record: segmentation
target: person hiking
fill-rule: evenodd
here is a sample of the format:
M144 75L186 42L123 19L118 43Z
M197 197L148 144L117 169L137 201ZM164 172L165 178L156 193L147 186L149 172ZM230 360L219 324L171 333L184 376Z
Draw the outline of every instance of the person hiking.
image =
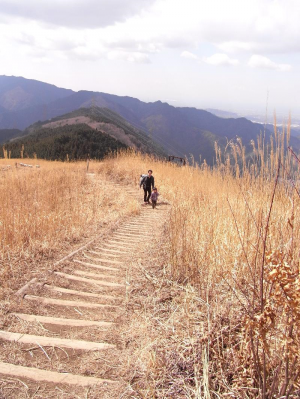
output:
M157 201L159 194L156 187L154 187L152 192L151 195L150 200L151 198L152 208L154 209L156 207Z
M152 170L148 170L148 175L143 178L140 184L140 188L141 187L143 186L144 194L144 204L150 203L149 201L151 194L151 188L154 188L154 178L152 175Z

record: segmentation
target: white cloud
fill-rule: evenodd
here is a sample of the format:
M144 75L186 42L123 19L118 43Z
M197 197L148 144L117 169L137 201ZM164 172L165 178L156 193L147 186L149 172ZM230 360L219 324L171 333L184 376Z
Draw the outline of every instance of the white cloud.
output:
M97 61L102 58L105 57L105 53L99 49L98 51L92 50L81 46L73 49L67 53L62 53L63 56L64 54L64 58L69 58L73 60L90 61Z
M115 51L112 51L108 52L107 57L110 60L121 60L130 62L135 63L143 63L143 64L151 62L148 55L143 53L137 52L116 51Z
M107 49L107 53L113 50L127 52L143 53L145 59L153 53L161 52L167 49L182 49L182 57L196 59L193 49L201 49L201 44L208 44L220 53L229 54L247 53L252 54L263 54L300 52L300 26L298 22L299 6L296 0L254 0L247 2L236 0L213 0L209 2L202 0L148 0L55 0L44 2L39 0L0 0L0 20L2 16L3 32L13 24L15 31L31 32L31 36L38 42L50 40L56 48L64 49L60 37L74 43L73 47L77 47L79 41L85 40L85 45L90 51L97 49L96 42ZM215 65L236 65L236 57L226 58L208 57L206 62ZM30 45L31 38L24 35L19 44ZM66 52L72 48L72 44L65 43ZM59 27L54 30L51 24L55 24ZM55 45L53 38L59 43Z
M248 65L253 68L259 68L275 70L283 72L290 71L291 69L291 65L287 64L278 64L272 61L268 58L264 56L258 55L252 55L248 62Z
M245 101L257 104L258 98L265 98L266 87L274 90L283 103L293 98L294 108L299 107L295 99L300 97L296 76L300 57L300 47L299 0L209 0L119 0L54 0L50 1L34 0L0 0L0 47L1 57L0 74L19 75L55 83L65 87L115 92L115 94L144 96L145 101L166 98L178 98L181 104L186 100L191 105L202 106L200 100L202 95L207 106L210 97L212 103L223 95L225 103L234 99L239 106ZM268 68L277 71L286 71L292 68L292 73L260 73L259 68ZM215 66L237 66L240 62L241 68L224 68L220 74ZM254 68L245 78L247 61ZM245 85L245 91L235 89L241 85ZM184 58L192 62L183 62ZM38 66L42 61L43 67ZM199 87L204 88L200 93Z
M62 0L53 0L49 1L33 0L0 0L0 14L5 21L5 17L26 19L33 21L39 21L48 24L66 27L72 27L77 29L84 28L96 28L111 25L118 21L123 21L132 16L141 13L143 9L151 6L155 0Z
M239 64L239 61L236 59L230 58L227 54L221 53L217 53L209 57L204 57L203 60L206 63L215 66L235 66Z
M123 39L119 40L103 41L103 44L109 49L114 49L120 51L127 51L142 52L151 54L152 53L156 53L160 51L162 46L158 43L146 42L142 40L138 41L137 39Z
M226 42L219 44L218 43L218 48L223 51L227 53L234 53L247 52L251 52L257 47L256 43L248 42L242 42L237 40L233 40L231 41Z
M192 59L197 60L198 58L198 56L192 53L187 51L183 51L181 54L181 57L189 59Z

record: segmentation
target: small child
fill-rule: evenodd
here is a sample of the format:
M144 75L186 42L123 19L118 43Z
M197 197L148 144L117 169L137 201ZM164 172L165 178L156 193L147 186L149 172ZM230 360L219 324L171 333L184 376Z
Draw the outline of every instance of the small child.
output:
M156 207L157 201L159 194L157 191L157 189L158 188L154 187L152 192L151 195L152 208L154 209Z

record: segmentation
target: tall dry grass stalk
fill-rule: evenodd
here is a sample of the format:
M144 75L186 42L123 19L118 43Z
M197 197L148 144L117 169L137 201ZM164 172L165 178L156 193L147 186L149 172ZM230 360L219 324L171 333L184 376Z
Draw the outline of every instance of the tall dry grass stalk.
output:
M138 182L138 176L152 168L158 190L172 205L167 234L167 257L164 264L169 265L170 276L180 289L186 290L191 308L185 310L184 302L178 305L182 308L181 325L172 330L174 338L169 340L169 345L160 357L155 349L148 367L153 367L153 374L149 384L162 384L162 368L158 367L167 351L181 352L181 358L190 357L190 351L196 354L191 369L198 370L199 379L192 370L190 378L182 378L182 389L193 393L190 397L287 398L299 393L300 364L299 360L300 308L299 254L300 248L300 199L290 179L298 176L300 166L286 149L290 132L289 127L280 134L276 130L272 141L268 145L261 136L253 145L252 160L248 163L241 141L231 147L232 153L224 158L217 147L217 167L210 169L205 165L193 167L180 167L133 153L125 153L102 164L101 170L113 178L130 184ZM165 369L165 384L171 384L167 374L172 371ZM172 347L172 340L176 342L176 348ZM153 365L153 355L156 360Z

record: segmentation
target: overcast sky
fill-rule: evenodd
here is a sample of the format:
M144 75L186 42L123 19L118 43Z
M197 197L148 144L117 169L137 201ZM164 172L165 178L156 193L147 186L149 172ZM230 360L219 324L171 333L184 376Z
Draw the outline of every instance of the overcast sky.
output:
M0 0L0 75L12 75L35 79L77 91L83 89L136 97L147 102L161 100L176 106L194 106L198 108L216 108L232 111L267 113L271 117L275 109L278 115L300 116L300 0L53 0L49 2L38 0Z

